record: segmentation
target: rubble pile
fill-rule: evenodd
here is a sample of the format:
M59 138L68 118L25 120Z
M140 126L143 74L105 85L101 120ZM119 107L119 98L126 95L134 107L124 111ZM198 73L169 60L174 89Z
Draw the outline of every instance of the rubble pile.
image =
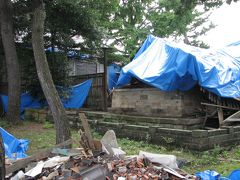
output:
M194 180L197 178L182 171L177 166L176 156L172 155L157 154L141 151L140 150L139 155L128 157L126 154L118 145L115 133L111 130L106 132L101 141L93 140L85 117L82 116L84 131L80 131L81 138L80 139L81 148L72 149L56 147L47 152L40 152L31 157L19 160L7 167L7 175L6 179L15 180L33 180L37 179L44 180L120 180L179 180L183 179L188 180ZM67 142L63 143L66 145Z
M22 179L28 180L37 179L48 180L52 179L57 180L79 180L83 179L90 180L160 180L176 180L187 179L191 180L195 179L195 177L183 172L180 170L175 170L165 165L151 162L147 157L143 158L138 158L141 156L127 157L123 159L119 159L116 157L110 157L106 154L102 153L98 153L98 155L88 156L87 158L84 154L80 153L72 156L54 156L44 161L42 160L37 163L34 167L31 167L35 164L31 164L26 168L26 172L20 171L9 179L13 180ZM61 151L64 149L59 149L57 150Z
M182 172L180 170L176 171L166 166L158 164L155 164L151 162L147 158L141 159L139 159L136 157L125 160L115 161L117 160L115 160L110 163L112 165L108 165L108 170L109 170L114 173L113 174L113 175L107 179L122 180L172 180L190 179L194 179L196 178L192 176Z

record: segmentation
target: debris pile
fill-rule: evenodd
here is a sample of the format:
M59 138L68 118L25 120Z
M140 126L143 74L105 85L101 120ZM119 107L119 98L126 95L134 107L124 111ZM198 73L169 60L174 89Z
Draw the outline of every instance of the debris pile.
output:
M129 157L124 155L127 154L119 148L117 142L115 133L111 130L107 132L100 141L93 140L90 134L90 130L85 120L84 124L84 132L80 131L81 138L80 139L81 148L70 149L57 147L53 148L49 153L39 153L42 155L37 155L20 160L10 167L7 167L7 179L14 180L30 180L34 179L49 180L53 179L56 180L131 180L179 180L183 179L190 180L194 180L197 178L182 171L178 167L176 161L176 157L172 155L168 155L156 154L140 151L139 155Z
M111 162L108 166L108 170L112 172L112 176L111 176L106 179L123 180L159 180L157 179L164 180L174 180L189 179L194 179L196 178L192 176L180 171L180 170L176 171L164 165L156 164L150 162L148 158L140 159L136 157L132 158L131 158L124 160L116 161L116 160Z
M15 175L10 178L11 180L24 179L28 180L33 179L51 180L49 179L63 180L85 179L98 180L159 180L157 179L166 180L176 180L187 179L192 180L196 179L195 177L183 172L180 170L175 170L168 166L150 161L148 157L141 158L140 156L128 157L123 158L125 159L119 159L115 157L110 157L109 155L102 153L97 154L90 157L86 157L83 153L76 153L76 151L81 149L75 149L75 154L69 155L72 153L61 153L67 155L67 156L54 156L44 161L42 160L36 163L31 164L26 168L26 172L20 171ZM65 152L67 149L61 149L57 148L51 152ZM34 168L32 166L35 164Z

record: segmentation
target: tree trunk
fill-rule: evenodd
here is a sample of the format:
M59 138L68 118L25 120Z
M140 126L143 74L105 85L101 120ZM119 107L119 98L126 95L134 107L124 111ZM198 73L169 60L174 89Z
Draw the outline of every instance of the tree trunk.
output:
M33 0L33 7L32 32L32 43L35 61L39 80L45 96L51 111L54 120L56 132L56 142L57 144L65 141L66 140L70 139L71 136L69 128L69 125L67 121L67 116L59 97L58 93L54 85L47 61L46 55L44 49L44 40L43 38L44 28L45 12L43 0Z
M5 178L5 152L3 140L0 132L0 180L4 180Z
M8 86L8 109L7 116L9 121L13 123L18 123L20 118L20 95L21 91L20 78L20 72L15 43L14 38L13 24L12 9L12 4L11 0L0 0L0 11L1 27L1 31L2 41L4 49L7 68Z

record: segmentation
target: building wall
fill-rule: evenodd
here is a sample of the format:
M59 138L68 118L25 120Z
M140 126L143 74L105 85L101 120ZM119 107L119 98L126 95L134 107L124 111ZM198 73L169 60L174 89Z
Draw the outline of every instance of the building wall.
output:
M116 113L134 115L154 116L161 117L175 117L194 116L199 112L201 108L200 104L201 100L200 93L195 89L186 92L174 91L169 92L161 91L155 88L133 88L131 89L118 89L114 90L112 100L112 106L111 111Z
M74 59L70 59L69 62L69 68L70 70L69 75L72 76L85 75L90 74L103 73L104 71L104 69L103 64L101 64L97 62L87 62L82 60Z

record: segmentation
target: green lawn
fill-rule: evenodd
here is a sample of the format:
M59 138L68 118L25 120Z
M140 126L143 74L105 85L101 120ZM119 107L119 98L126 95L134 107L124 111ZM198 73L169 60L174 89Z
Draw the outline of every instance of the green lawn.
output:
M228 175L232 170L240 168L240 146L236 146L228 149L228 150L218 147L210 151L200 152L194 152L186 149L161 146L150 144L146 142L140 141L135 141L123 138L124 139L118 139L119 146L129 155L138 154L139 150L157 153L171 154L176 155L179 159L183 159L188 162L181 168L188 172L193 174L196 172L206 170L208 169L217 171L223 175ZM32 122L24 121L22 125L18 125L17 127L7 127L6 129L16 137L19 138L24 138L29 140L30 144L28 152L29 155L33 154L39 150L42 149L53 146L55 143L55 131L52 124L47 123L43 124ZM72 138L79 142L79 136L77 130L72 130ZM94 133L95 138L99 139L102 137L98 134Z

